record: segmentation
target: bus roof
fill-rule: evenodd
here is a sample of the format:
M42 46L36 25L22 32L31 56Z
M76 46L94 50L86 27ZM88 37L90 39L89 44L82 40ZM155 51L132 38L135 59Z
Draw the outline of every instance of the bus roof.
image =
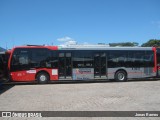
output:
M58 47L56 46L41 46L35 45L32 45L28 46L18 46L13 48L13 49L20 48L47 48L51 50L58 50Z
M51 50L154 50L152 49L156 47L109 47L103 46L105 47L99 46L87 46L89 47L85 46L77 46L79 47L75 46L66 47L58 46L40 46L35 45L31 46L18 46L13 48L12 50L18 48L47 48Z
M79 48L75 47L58 47L58 50L153 50L154 47L77 47Z

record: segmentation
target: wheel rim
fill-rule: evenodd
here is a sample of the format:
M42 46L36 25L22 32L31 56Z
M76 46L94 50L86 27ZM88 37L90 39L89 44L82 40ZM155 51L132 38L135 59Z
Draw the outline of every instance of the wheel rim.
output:
M125 76L123 73L119 73L118 75L118 79L122 81L124 80Z
M45 75L41 75L40 77L40 81L46 81L47 79Z

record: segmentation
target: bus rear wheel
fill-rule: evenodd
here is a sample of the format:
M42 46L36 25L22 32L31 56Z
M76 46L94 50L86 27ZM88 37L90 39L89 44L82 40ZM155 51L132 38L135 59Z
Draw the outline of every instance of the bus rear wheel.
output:
M118 82L123 82L127 81L127 75L125 71L121 70L120 70L116 72L115 76L115 80Z
M43 72L39 73L38 73L37 77L38 83L43 84L47 83L49 80L49 75L47 73Z

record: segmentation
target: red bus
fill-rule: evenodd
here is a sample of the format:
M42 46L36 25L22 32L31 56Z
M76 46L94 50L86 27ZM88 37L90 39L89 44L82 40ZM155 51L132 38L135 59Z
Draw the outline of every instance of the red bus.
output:
M122 82L122 81L126 81L131 78L138 78L157 77L157 51L155 47L94 47L69 47L47 46L22 46L20 47L16 47L11 50L10 57L8 63L8 68L11 81L37 81L40 83L47 83L48 81L69 80L96 80L105 79L103 80L111 79Z

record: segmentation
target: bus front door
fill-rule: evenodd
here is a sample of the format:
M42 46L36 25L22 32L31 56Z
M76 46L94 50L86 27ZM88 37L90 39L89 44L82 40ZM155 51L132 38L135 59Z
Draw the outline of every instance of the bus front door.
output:
M107 78L106 73L106 65L107 67L106 60L106 53L102 53L104 52L100 53L95 53L94 56L94 77L98 79L99 78L104 79L102 78L106 79Z
M72 68L71 57L71 53L59 53L58 57L59 55L58 66L59 79L71 79L72 77Z

